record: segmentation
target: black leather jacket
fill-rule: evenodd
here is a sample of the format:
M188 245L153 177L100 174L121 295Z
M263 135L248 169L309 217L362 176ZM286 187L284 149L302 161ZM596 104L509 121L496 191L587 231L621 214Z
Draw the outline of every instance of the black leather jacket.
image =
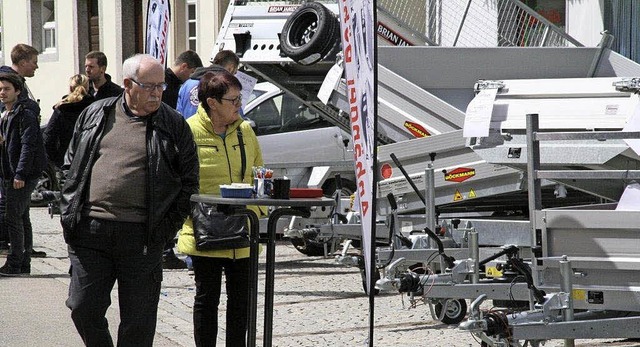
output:
M199 167L196 149L191 130L182 116L167 105L161 104L160 108L147 124L147 142L148 164L147 174L148 228L147 245L161 243L173 238L190 212L190 196L198 192L199 184ZM101 137L102 138L106 115L115 116L114 108L123 100L121 96L96 101L84 110L76 124L73 137L66 155L63 167L67 179L61 193L61 222L66 242L72 244L77 233L82 231L77 227L82 217L81 213L87 196L91 172Z

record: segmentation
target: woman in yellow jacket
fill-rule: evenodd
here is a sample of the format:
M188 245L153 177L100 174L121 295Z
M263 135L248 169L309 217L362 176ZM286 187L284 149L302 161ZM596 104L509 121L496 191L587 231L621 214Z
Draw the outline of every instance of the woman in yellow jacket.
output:
M198 96L200 103L196 114L188 119L197 147L200 166L200 193L220 194L219 185L241 182L244 176L244 183L251 183L253 178L251 171L253 166L263 166L263 159L257 139L250 125L241 119L238 112L241 106L241 84L234 76L225 71L208 73L203 76L199 85ZM249 279L250 262L249 257L249 248L202 251L196 250L191 217L183 225L178 241L178 249L181 253L191 255L196 286L193 317L194 323L194 335L196 346L215 346L218 327L218 307L220 299L223 270L225 275L227 298L226 331L226 346L246 346ZM237 133L237 128L241 129L246 154L245 173L241 173L242 164Z

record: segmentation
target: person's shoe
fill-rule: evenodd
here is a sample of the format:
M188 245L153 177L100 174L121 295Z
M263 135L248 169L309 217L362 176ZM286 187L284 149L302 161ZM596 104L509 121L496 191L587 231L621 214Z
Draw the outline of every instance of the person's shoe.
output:
M32 250L31 255L32 258L45 258L47 255L47 253L43 251L40 251Z
M20 268L16 268L12 267L7 264L3 265L5 266L0 267L0 276L12 277L19 276L22 274Z
M187 265L186 263L175 256L175 254L170 254L172 255L164 256L163 259L163 269L187 269Z
M31 271L31 269L30 265L22 265L20 269L20 273L24 275L29 275Z
M0 242L0 255L5 255L9 254L10 250L10 247L8 242Z

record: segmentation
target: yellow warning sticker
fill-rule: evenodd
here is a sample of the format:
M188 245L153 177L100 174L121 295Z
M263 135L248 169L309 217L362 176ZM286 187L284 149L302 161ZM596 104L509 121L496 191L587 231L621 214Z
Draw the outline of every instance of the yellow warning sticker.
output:
M459 191L459 190L456 189L453 199L453 201L459 201L463 200L463 196L462 195Z
M468 194L468 198L476 198L476 194L474 190L475 189L470 189L469 193Z
M574 300L579 301L586 301L586 292L585 290L577 289L573 289L572 292L572 296Z
M502 272L500 271L495 267L488 266L486 269L486 276L489 277L500 277L502 276Z

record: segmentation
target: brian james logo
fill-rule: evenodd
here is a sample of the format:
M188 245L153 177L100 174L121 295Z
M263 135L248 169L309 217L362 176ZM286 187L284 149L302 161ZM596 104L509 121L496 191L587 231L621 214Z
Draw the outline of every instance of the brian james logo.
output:
M413 122L405 121L404 124L405 128L413 135L417 138L419 138L431 136L431 134L421 125Z
M300 5L286 5L282 6L270 6L268 9L268 13L291 13L295 11L299 6Z
M377 31L378 35L379 35L386 40L395 46L413 46L413 44L408 42L405 38L382 23L378 21Z
M455 182L459 183L464 181L474 176L475 176L475 169L471 168L457 168L453 170L448 172L444 172L444 177L445 181Z

